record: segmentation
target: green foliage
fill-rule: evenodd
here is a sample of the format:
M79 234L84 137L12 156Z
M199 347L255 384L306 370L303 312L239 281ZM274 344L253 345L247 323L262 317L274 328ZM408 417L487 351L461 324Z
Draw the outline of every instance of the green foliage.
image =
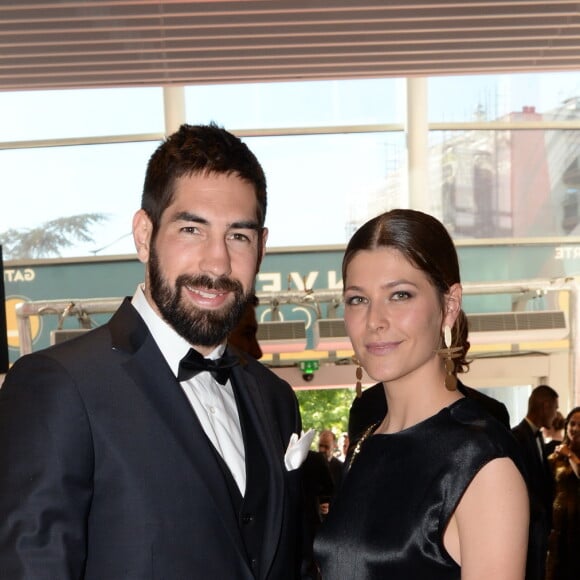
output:
M94 241L90 234L90 226L107 219L106 215L99 213L87 213L73 216L63 217L52 220L33 228L20 230L10 229L0 234L0 244L3 248L4 259L21 259L59 257L62 249L73 245L75 241L85 242Z
M301 390L296 391L301 411L303 427L305 431L310 428L315 429L318 433L324 429L331 429L338 436L342 433L347 431L348 423L348 416L351 405L355 395L354 388L350 389L335 389Z

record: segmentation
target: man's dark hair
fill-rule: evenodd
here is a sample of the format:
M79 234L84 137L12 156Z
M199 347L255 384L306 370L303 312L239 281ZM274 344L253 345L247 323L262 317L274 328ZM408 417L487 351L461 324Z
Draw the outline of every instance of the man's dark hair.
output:
M548 385L539 385L533 389L528 400L528 412L533 412L542 407L543 403L550 402L557 400L559 396L557 391Z
M257 220L261 228L264 226L267 206L266 179L262 168L256 157L240 139L214 123L207 125L193 125L183 124L178 131L168 137L157 149L149 160L144 183L141 205L151 220L153 227L153 236L155 236L163 213L173 200L176 180L184 176L216 174L236 175L254 186L257 202Z

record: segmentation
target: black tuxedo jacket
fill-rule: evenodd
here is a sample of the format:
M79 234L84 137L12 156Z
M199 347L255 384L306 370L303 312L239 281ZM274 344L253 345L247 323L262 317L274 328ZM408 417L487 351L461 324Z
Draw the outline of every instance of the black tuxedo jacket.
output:
M526 482L530 498L530 527L526 573L526 580L544 580L545 566L548 547L548 538L551 526L552 510L552 504L554 496L554 488L553 477L546 456L541 459L535 435L528 422L524 418L512 431L519 444L526 474Z
M267 467L264 535L255 577L244 545L241 528L252 525L252 517L236 513L223 469L185 395L140 316L127 299L107 324L84 336L18 359L0 390L0 577L8 579L165 580L269 578L274 580L296 578L298 566L300 473L286 470L283 457L291 435L301 429L297 400L290 386L252 358L234 369L232 379L237 396L244 404Z
M531 498L533 508L541 513L548 529L551 515L553 496L553 479L548 461L545 455L542 459L539 453L537 440L533 431L528 422L524 419L516 426L512 430L512 431L520 446L525 467L527 474L527 483Z

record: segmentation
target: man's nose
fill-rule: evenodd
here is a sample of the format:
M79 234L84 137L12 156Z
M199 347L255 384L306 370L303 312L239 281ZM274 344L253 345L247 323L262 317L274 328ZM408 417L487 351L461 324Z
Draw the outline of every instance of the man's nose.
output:
M217 237L210 238L203 249L203 254L200 260L200 268L202 272L213 275L214 277L227 276L231 274L231 261L228 247L225 239Z

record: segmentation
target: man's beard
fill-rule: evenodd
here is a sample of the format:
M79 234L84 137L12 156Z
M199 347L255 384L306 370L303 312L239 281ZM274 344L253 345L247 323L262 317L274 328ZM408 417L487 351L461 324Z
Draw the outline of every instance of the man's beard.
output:
M161 273L156 252L152 249L149 261L149 281L151 295L165 321L181 336L190 344L208 347L213 347L222 343L240 320L250 295L244 293L242 286L239 281L224 277L213 279L206 275L189 276L181 275L175 280L175 287L171 288ZM208 290L229 291L234 293L234 300L232 304L218 310L205 310L197 308L183 299L182 291L185 286L200 287Z

